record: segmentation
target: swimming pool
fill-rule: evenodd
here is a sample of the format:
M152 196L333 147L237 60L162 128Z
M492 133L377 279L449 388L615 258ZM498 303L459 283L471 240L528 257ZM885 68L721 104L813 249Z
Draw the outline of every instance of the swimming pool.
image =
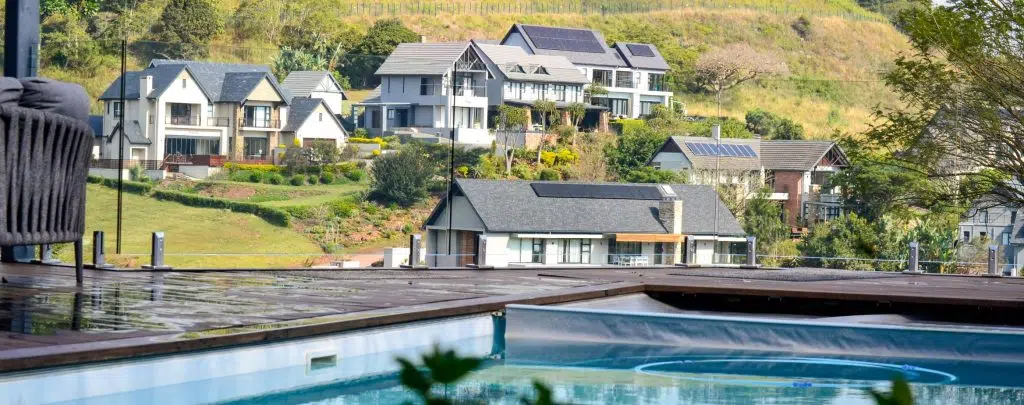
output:
M483 368L443 393L452 398L510 405L531 394L533 379L549 382L558 400L580 404L870 404L865 389L884 386L896 374L909 380L919 404L1024 404L1024 335L1013 329L974 329L815 322L806 320L752 318L625 311L585 308L510 306L503 316L482 315L399 325L300 340L204 352L0 376L0 396L5 404L150 404L191 405L204 404L391 404L414 398L396 380L395 356L417 357L438 342L463 354L490 358Z

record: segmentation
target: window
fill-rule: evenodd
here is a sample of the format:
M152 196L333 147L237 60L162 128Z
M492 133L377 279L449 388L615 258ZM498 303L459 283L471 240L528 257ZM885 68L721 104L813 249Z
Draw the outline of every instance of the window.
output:
M591 239L564 239L558 241L560 255L559 259L559 263L566 264L591 264Z
M645 116L651 114L652 111L654 106L660 104L659 102L641 101L640 104L641 111L640 114Z
M602 70L594 69L592 75L592 83L600 85L604 87L611 87L612 83L612 77L613 75L611 70Z
M988 223L988 210L981 210L979 213L979 221L983 223Z
M183 78L181 81L182 85L182 88L187 88L187 79Z
M564 85L554 85L554 93L556 101L565 101L566 99L566 86Z
M963 234L963 241L966 242L970 242L971 236L971 232L969 231L964 231Z
M627 71L617 71L615 75L615 86L622 88L631 88L635 87L633 80L633 72Z
M252 138L248 137L244 138L243 151L245 159L265 159L268 151L268 140L265 138Z
M666 87L664 74L649 73L648 78L648 87L650 91L666 91L667 87Z
M385 79L387 79L387 92L390 93L391 93L391 78L389 77Z
M542 100L547 99L548 88L548 84L535 84L535 86L537 93L537 99Z
M420 95L434 95L435 93L434 88L434 84L432 78L424 77L420 81Z
M535 71L534 73L537 74L542 74L546 75L549 74L547 70L542 66L538 66Z
M532 239L531 262L534 263L543 263L545 254L545 239Z
M595 98L591 101L595 104L603 106L608 108L612 116L630 116L629 107L629 99L608 98L602 97L600 98Z
M216 155L220 154L220 142L219 138L204 138L198 137L176 136L171 135L166 137L165 142L165 156L178 154L186 156L199 155Z
M511 82L510 85L510 92L509 97L515 99L522 100L524 91L524 83L518 82Z
M532 239L528 238L522 239L514 238L510 238L508 243L507 254L511 263L543 263L545 255L545 239Z
M170 103L170 111L169 124L176 125L193 125L195 124L192 119L192 107L190 104L174 103Z
M985 232L980 232L979 235L982 240L985 240L987 237L987 233Z
M323 120L323 113L319 113L318 116L319 121L322 122Z
M246 106L244 112L244 126L248 127L269 128L271 123L270 117L271 107L267 106Z
M214 113L214 108L212 103L208 105L207 106L207 116L208 118L213 117Z
M1003 232L1002 235L1002 245L1005 245L1003 246L1009 245L1009 233L1005 232Z
M118 102L113 102L113 115L116 117L120 117L122 114L123 107L121 102L117 101Z
M1010 220L1011 224L1016 222L1017 214L1017 213L1016 209L1015 209L1011 211L1011 218Z
M654 260L654 264L658 265L666 263L665 256L665 252L664 243L659 242L654 244L654 253L655 255Z

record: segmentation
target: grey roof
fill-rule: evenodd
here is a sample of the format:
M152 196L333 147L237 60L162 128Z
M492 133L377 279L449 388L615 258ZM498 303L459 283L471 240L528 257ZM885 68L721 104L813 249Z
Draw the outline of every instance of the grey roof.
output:
M627 66L619 53L608 47L606 42L601 34L594 30L578 28L550 27L555 28L592 32L603 48L603 53L580 52L567 51L537 48L533 41L523 28L533 26L522 24L514 24L502 39L501 43L504 44L510 34L517 32L521 34L525 40L532 53L540 55L554 55L566 57L572 63L577 64L616 67L623 67Z
M459 59L469 46L469 42L451 42L447 43L400 43L375 73L375 75L443 75L451 69L455 62Z
M343 100L348 98L341 86L328 71L291 71L281 84L283 88L288 90L294 97L309 97L312 93L323 80L325 76L331 80L338 88L341 92Z
M614 47L630 67L641 69L662 70L668 70L669 66L663 57L655 46L650 44L618 42ZM636 45L648 47L654 55L653 57L643 56L634 56L627 45Z
M100 115L89 115L89 124L94 133L94 136L99 137L104 137L103 130L103 121L104 117Z
M133 145L148 145L152 144L151 140L141 135L142 131L141 126L137 120L126 121L127 130L124 133L126 140ZM116 134L119 134L120 123L116 123L110 134L107 134L107 143L113 143L116 139Z
M320 98L298 97L294 97L288 111L288 121L286 127L281 130L294 132L298 130L314 112L319 105L324 104L324 100ZM334 120L339 127L342 127L341 123L335 115L328 113L330 119ZM326 109L329 111L325 104Z
M473 209L479 216L488 232L583 233L669 233L657 218L658 200L572 198L552 198L538 197L529 181L501 180L457 179L456 186L459 192L467 197ZM714 233L714 212L716 205L719 212L718 233L725 236L744 235L743 229L710 186L690 185L670 185L683 202L683 233L690 235L709 235ZM445 203L443 199L427 223L437 219ZM654 186L650 184L626 184L630 186ZM624 184L620 183L586 183L591 184Z
M271 84L285 99L286 104L290 98L289 93L280 88L269 67L262 65L220 63L176 60L154 59L145 70L126 73L126 99L139 99L139 78L146 75L153 76L153 93L148 96L153 99L160 96L172 83L182 70L187 70L195 79L197 84L213 102L240 102L261 82L254 77L266 78ZM101 95L100 100L115 100L120 98L120 76Z
M686 144L687 142L696 143L715 143L716 141L709 137L690 137L676 136L670 138L669 142L673 142L692 164L693 168L700 169L716 169L727 170L760 171L761 167L761 160L757 157L741 157L723 156L719 157L713 156L700 156L690 149ZM749 145L759 157L761 154L760 150L761 142L756 139L721 138L721 143L735 145Z
M562 56L544 55L529 55L520 47L512 46L485 44L474 42L482 56L491 62L503 76L510 80L535 82L554 83L586 84L590 82L584 73L580 72L569 60ZM522 69L520 73L517 68Z
M765 169L772 170L805 171L811 171L829 151L835 148L839 153L843 153L835 142L828 141L788 140L761 141L761 160Z

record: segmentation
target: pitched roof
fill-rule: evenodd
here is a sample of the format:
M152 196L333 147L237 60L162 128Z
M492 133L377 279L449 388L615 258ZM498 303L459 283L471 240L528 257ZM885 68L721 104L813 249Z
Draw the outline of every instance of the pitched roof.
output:
M590 82L585 75L581 72L565 57L548 55L529 55L521 47L478 43L474 41L475 45L486 59L490 60L507 79L536 82L557 83L586 84Z
M457 190L468 199L472 208L479 216L488 232L616 233L669 233L656 216L660 200L593 198L565 198L539 197L531 185L543 182L504 180L456 179ZM717 205L719 212L718 230L720 235L743 235L744 231L710 186L690 185L670 185L672 189L683 202L683 233L690 235L707 235L715 232L713 211ZM656 187L650 184L588 183L554 183L559 184L584 184L594 186L611 185L633 187ZM443 199L427 223L436 220L446 204Z
M761 161L765 169L772 170L807 171L811 171L829 151L834 149L841 154L845 161L845 155L835 142L827 141L792 140L761 141Z
M288 111L288 121L286 127L281 131L297 131L313 114L319 105L324 105L326 110L331 111L327 107L323 99L319 98L299 97L294 97ZM328 113L327 115L344 131L341 123L335 115Z
M290 95L279 86L269 67L264 65L219 63L177 60L154 59L145 70L134 72L129 72L125 75L126 85L126 99L139 99L139 78L147 75L153 77L153 92L147 97L154 98L159 97L173 82L183 69L191 74L202 91L214 102L237 102L242 100L261 82L254 77L267 78L271 84L288 102ZM120 98L120 76L101 95L100 100L115 100ZM245 93L239 98L239 93Z
M148 145L153 144L151 140L141 135L142 129L138 121L136 120L132 120L130 121L126 121L126 125L127 129L124 131L124 135L129 144L136 145ZM116 136L120 131L120 124L118 121L114 126L110 134L106 134L107 139L107 143L112 143L116 140Z
M375 73L375 75L442 75L448 72L469 46L469 42L451 42L447 43L400 43Z
M104 117L101 115L89 115L89 123L90 127L93 131L95 137L104 137L103 130L103 121Z
M641 69L662 70L668 70L669 66L655 46L650 44L618 42L614 47L630 67ZM649 50L650 54L635 55L633 52L645 48Z
M576 28L549 27L521 24L514 24L502 40L503 45L512 33L517 32L521 34L532 53L540 55L554 55L566 57L570 62L577 64L592 65L614 67L625 67L626 64L618 53L607 46L603 36L595 30ZM593 34L599 43L602 50L601 52L588 52L581 49L576 51L539 48L528 32L532 28L566 30L579 34L586 33Z
M281 84L282 87L286 89L295 97L310 97L311 93L315 91L324 78L326 77L336 85L342 95L342 99L347 99L347 96L341 86L328 71L291 71Z
M721 143L725 145L743 145L750 146L758 157L723 156L707 155L691 149L690 144L701 144L716 143L715 139L708 137L676 136L670 138L669 142L674 142L686 157L695 169L711 169L730 170L757 171L761 170L760 149L761 141L754 139L721 138Z

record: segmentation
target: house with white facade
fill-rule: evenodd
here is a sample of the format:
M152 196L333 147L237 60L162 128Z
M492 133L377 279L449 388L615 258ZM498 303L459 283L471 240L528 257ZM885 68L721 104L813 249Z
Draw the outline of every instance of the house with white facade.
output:
M327 121L327 125L306 125L316 110L332 115L326 102L317 103L315 98L295 98L279 84L267 66L155 59L144 70L129 72L125 75L125 101L121 102L121 77L114 81L100 97L104 109L99 154L100 160L119 159L118 142L120 119L124 113L124 157L151 170L166 169L169 162L176 167L184 165L215 166L225 160L272 162L284 136L315 139L329 139L339 144L344 142L345 132L336 117ZM295 100L299 100L304 109L290 113L289 109ZM289 117L303 122L289 125Z
M291 71L281 84L293 97L302 98L315 98L322 99L332 114L342 114L344 108L343 101L349 99L341 86L330 72L322 71Z
M719 142L710 137L676 136L667 140L648 163L655 168L680 172L687 176L689 184L728 185L742 198L752 198L766 185L772 192L769 198L781 202L789 224L795 227L799 221L812 222L837 218L842 214L841 190L829 187L828 182L830 176L848 166L850 162L839 145L831 141L742 139L724 138Z
M352 106L352 114L356 119L356 128L365 128L370 134L377 135L397 132L431 134L449 138L453 131L455 142L467 144L490 145L493 139L487 128L488 107L487 82L494 76L469 41L444 43L400 43L375 73L382 82L367 99Z
M540 182L500 180L456 179L451 208L446 199L441 200L425 223L428 266L448 266L474 264L497 267L619 265L628 266L673 265L679 263L710 265L731 262L729 253L745 250L745 232L710 186L604 183ZM449 214L452 232L449 237ZM452 246L449 256L449 238Z
M600 33L590 29L550 27L521 24L514 24L501 40L499 44L520 47L530 55L564 56L593 83L606 88L607 94L593 96L590 103L607 107L613 117L635 118L648 114L654 105L670 105L672 93L666 86L665 75L670 68L655 46L650 44L622 43L609 47Z

